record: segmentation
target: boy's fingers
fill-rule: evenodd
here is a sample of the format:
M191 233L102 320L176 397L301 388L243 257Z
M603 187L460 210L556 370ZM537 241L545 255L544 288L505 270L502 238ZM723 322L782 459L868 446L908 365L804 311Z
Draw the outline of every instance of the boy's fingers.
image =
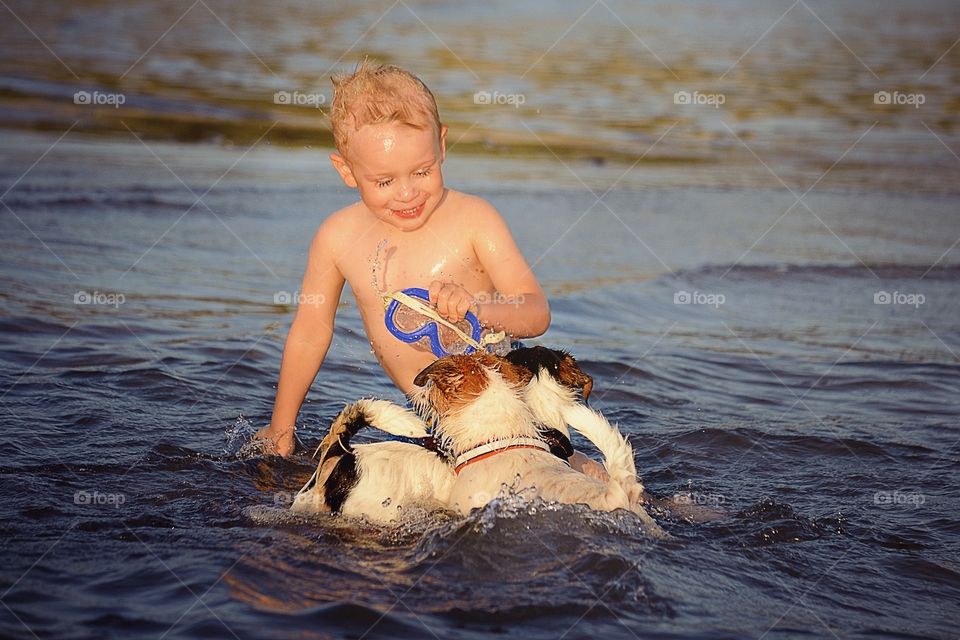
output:
M451 321L458 322L464 319L466 311L468 310L470 302L470 298L466 291L459 286L451 285L451 293L447 301L447 312Z
M466 290L456 284L433 281L430 286L430 300L440 315L450 322L457 322L463 320L472 302L472 298Z
M435 304L440 291L443 286L443 283L435 280L431 282L428 288L430 301Z
M433 305L441 316L446 316L448 300L450 293L450 285L435 280L431 285L430 290L430 300Z
M435 296L431 296L438 313L446 318L447 312L448 303L450 295L450 289L449 285L443 284Z
M472 300L466 296L462 296L459 300L456 307L458 320L464 318L466 314L470 307Z

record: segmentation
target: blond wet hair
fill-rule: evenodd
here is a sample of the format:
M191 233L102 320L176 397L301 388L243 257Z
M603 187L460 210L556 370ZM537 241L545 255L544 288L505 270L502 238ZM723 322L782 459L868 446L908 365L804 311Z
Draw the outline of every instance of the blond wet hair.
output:
M441 125L436 101L431 91L418 77L395 65L376 65L365 60L358 65L353 74L339 74L333 77L334 92L330 115L335 144L339 153L345 157L351 133L368 124L396 122L418 129L425 129L432 126L439 136Z

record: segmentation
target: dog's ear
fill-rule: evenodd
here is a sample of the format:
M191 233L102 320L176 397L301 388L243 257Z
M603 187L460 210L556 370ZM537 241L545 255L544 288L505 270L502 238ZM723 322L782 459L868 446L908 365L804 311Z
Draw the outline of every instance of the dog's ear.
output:
M418 373L414 380L414 385L421 387L426 386L429 381L433 379L433 376L437 375L438 369L441 366L442 360L437 360L426 367Z
M446 356L432 363L418 373L414 380L414 384L421 387L426 386L428 382L432 382L436 385L445 380L449 380L455 377L461 373L462 364L460 360L463 356L453 356Z
M545 370L555 377L557 368L561 360L562 352L538 345L533 347L521 347L513 350L506 354L505 358L513 364L523 366L535 376L540 370Z
M492 367L499 372L502 378L511 386L518 388L526 386L534 376L531 370L524 366L515 364L506 358L498 356L491 356L496 359Z
M558 351L560 357L560 361L557 370L557 379L560 384L566 387L580 390L585 401L587 400L592 390L593 384L593 379L582 370L572 355L566 352Z
M419 373L414 380L414 384L418 386L426 386L428 382L433 384L434 389L439 390L442 394L459 393L466 386L472 386L467 382L482 378L482 368L471 356L451 355L440 359L428 366Z

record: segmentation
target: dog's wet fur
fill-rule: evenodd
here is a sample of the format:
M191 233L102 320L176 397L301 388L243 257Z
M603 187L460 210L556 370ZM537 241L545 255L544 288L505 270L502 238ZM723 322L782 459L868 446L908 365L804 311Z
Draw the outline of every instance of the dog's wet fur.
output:
M323 496L327 507L332 513L339 513L345 500L357 484L359 477L356 465L356 456L350 444L351 438L362 429L371 426L364 415L354 404L344 409L333 422L328 433L317 449L319 455L318 470L300 492L311 491L318 483L324 486Z
M575 452L573 445L568 436L557 429L538 425L538 430L542 439L550 448L550 452L555 456L563 460L568 460Z
M408 437L422 437L426 435L426 426L408 409L385 400L361 400L345 407L332 423L330 429L314 454L318 459L317 470L295 497L292 509L298 512L322 512L363 517L384 522L398 518L406 507L438 508L444 506L448 487L453 482L453 469L436 447L430 448L411 443L391 441L357 445L351 445L351 439L363 428L373 428Z
M569 367L562 370L565 356L543 349L518 354L515 358L521 364L486 353L442 358L419 373L414 383L423 388L415 395L415 403L431 411L436 420L434 430L441 442L459 457L493 442L507 443L542 437L534 409L549 418L548 425L559 427L569 419L599 447L609 474L607 481L599 481L574 470L546 451L532 447L504 445L502 449L460 467L450 495L449 506L464 514L489 502L505 484L520 490L530 490L545 500L573 504L586 504L597 510L628 509L641 517L651 534L665 536L663 531L630 495L643 490L637 478L630 445L609 422L576 400L573 388L588 389L591 381L583 372L566 388L555 379L572 371ZM542 411L540 406L554 404L551 411ZM536 385L527 386L536 376L539 380ZM549 375L539 378L544 369Z
M632 450L616 429L585 405L594 383L569 353L544 347L518 348L505 357L485 353L441 358L421 371L413 382L420 388L410 395L422 418L433 422L440 446L427 451L420 446L390 442L360 446L363 455L357 455L349 440L364 427L379 428L413 418L413 413L386 401L361 401L345 408L335 420L319 448L320 460L315 474L299 493L294 509L360 515L386 520L397 517L380 508L393 501L405 505L448 506L463 511L476 496L463 500L450 495L459 486L450 460L441 451L456 456L488 442L505 438L537 438L547 444L552 458L565 461L575 453L563 417L578 416L574 421L604 453L606 466L613 462L617 477L605 484L605 493L584 486L585 476L564 466L574 476L558 475L543 468L545 451L523 454L530 461L516 468L522 474L532 473L531 481L547 492L544 497L565 502L584 502L600 509L627 508L642 515L652 530L661 532L637 502L623 495L618 483L631 495L643 491L633 466ZM394 407L373 410L370 403Z
M546 372L564 387L577 392L586 403L592 390L593 384L593 378L585 373L570 353L541 346L521 347L510 352L504 357L507 361L525 368L534 376L538 376L542 371Z
M446 375L446 385L463 399L475 398L482 390L479 384L481 368L486 367L496 370L519 387L544 372L566 387L575 391L586 399L594 381L579 368L573 357L567 352L537 346L518 348L502 359L485 353L463 358L458 363L440 360L423 369L414 382L423 387L431 377ZM357 404L347 406L334 420L327 434L316 450L315 457L319 455L317 470L300 491L303 495L310 494L319 484L323 504L313 506L335 514L340 513L346 500L357 486L361 475L351 440L362 429L374 427ZM549 446L552 454L566 462L574 453L574 448L567 434L557 429L544 425L537 425L538 436ZM449 454L437 446L433 438L427 438L424 445L446 462L450 463ZM473 375L463 375L465 366ZM438 407L432 407L430 413L435 413Z
M342 455L324 484L326 488L324 494L327 505L331 512L337 513L341 511L343 504L350 493L357 485L359 478L356 466L356 458L350 451L348 455Z

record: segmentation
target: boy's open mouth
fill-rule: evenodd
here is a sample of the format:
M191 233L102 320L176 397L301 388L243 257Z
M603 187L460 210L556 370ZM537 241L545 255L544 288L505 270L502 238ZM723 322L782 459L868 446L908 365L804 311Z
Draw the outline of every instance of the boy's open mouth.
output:
M415 207L408 209L392 209L393 214L397 216L402 218L406 218L410 219L418 217L422 212L426 203L424 202L419 205Z

